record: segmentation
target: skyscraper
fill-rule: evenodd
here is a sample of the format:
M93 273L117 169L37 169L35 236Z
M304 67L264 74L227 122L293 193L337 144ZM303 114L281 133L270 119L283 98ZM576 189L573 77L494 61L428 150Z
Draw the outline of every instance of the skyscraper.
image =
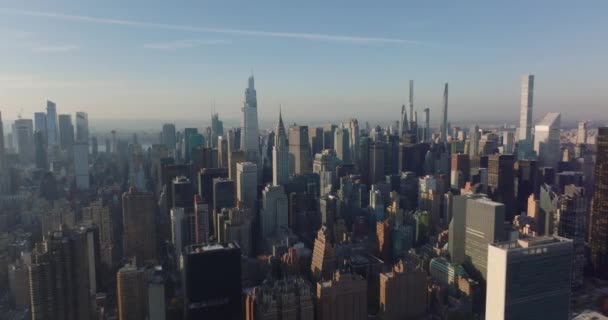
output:
M407 119L407 110L404 104L403 106L402 104L401 117L399 124L399 132L398 134L400 138L402 137L409 132L409 123Z
M570 319L570 312L572 244L571 240L559 237L546 237L521 238L514 241L492 244L487 247L488 271L486 303L486 319L496 320L549 319L563 320Z
M428 142L430 139L430 109L428 108L426 108L423 110L425 114L425 124L423 130L423 137L422 141L424 142Z
M76 181L76 185L79 190L87 190L89 187L89 147L88 143L84 142L82 143L78 143L73 145L74 167L74 172Z
M211 319L242 320L243 311L241 281L241 251L237 243L229 243L225 245L216 244L204 245L195 245L186 247L183 257L183 266L182 277L184 300L184 320Z
M349 140L351 155L351 159L353 163L357 164L359 160L359 146L360 132L358 123L357 119L354 118L349 120L347 124L347 128L349 136Z
M302 320L314 320L314 311L313 290L311 284L302 278L299 277L295 278L288 278L281 280L268 281L250 291L247 295L246 300L246 308L245 320L262 320L266 319L283 320L289 320L293 319Z
M409 118L411 122L410 129L410 131L415 129L414 128L416 119L415 120L414 105L414 80L409 80L409 111L410 113Z
M48 142L48 146L53 146L58 144L57 131L58 133L57 126L57 115L56 104L48 99L47 102L46 126L46 131Z
M586 144L587 142L587 121L580 121L578 124L578 128L577 132L576 141L577 144Z
M478 279L486 279L488 270L487 264L488 252L488 244L506 240L504 224L505 218L505 206L500 203L494 202L482 195L463 195L454 197L453 206L453 216L449 228L449 248L451 257L453 262L463 264L469 273L471 275Z
M76 112L76 137L75 141L78 143L89 144L89 127L88 114L85 112Z
M591 258L592 268L597 277L604 279L608 279L608 127L603 127L598 129L597 142L597 155L594 175L595 179L595 184L591 210L590 233Z
M317 232L317 236L314 243L312 260L311 263L311 270L312 278L316 281L324 279L330 279L336 267L336 259L334 255L334 249L332 244L330 231L326 226L322 226L320 230Z
M20 162L28 164L34 162L35 151L34 144L33 123L31 119L19 119L15 121L13 128L13 135L16 139L17 145L17 149Z
M515 159L513 155L501 154L496 154L488 156L488 187L490 196L492 200L505 204L505 217L508 221L512 221L516 207L514 203L515 197L515 187L514 178L515 180L514 163Z
M534 75L523 75L521 78L521 90L520 113L520 118L518 150L518 160L529 159L531 154L533 141L532 136L533 99L534 85Z
M536 124L534 132L534 151L536 152L539 161L542 166L551 167L557 170L557 163L561 160L560 143L560 137L561 115L560 113L548 113L540 122Z
M2 120L2 115L0 111L0 169L1 171L4 165L5 147L3 123ZM2 181L1 180L0 183L0 187L2 183Z
M344 162L348 163L351 162L351 152L349 140L349 135L347 129L342 125L336 129L334 136L334 148L337 158Z
M167 123L163 125L162 132L162 139L161 143L166 145L168 147L170 151L173 151L177 142L176 131L175 125Z
M42 131L37 131L34 133L35 155L35 161L37 169L48 169L47 153L46 142L46 138Z
M308 134L308 126L299 126L294 124L288 128L289 157L290 174L302 174L311 172L311 158ZM333 130L332 132L332 147L333 145Z
M242 203L245 207L250 209L254 212L256 212L257 205L257 179L258 175L257 168L256 164L249 162L241 162L236 164L237 170L237 200Z
M443 110L442 115L441 136L441 141L443 142L447 142L448 122L448 83L445 83L443 98Z
M244 105L242 109L243 114L241 126L241 148L245 154L245 160L250 162L257 163L259 156L259 139L258 122L257 99L257 94L254 85L254 79L253 75L249 77L248 83L248 87L245 91L245 98Z
M145 270L134 265L126 265L118 271L116 276L117 286L117 294L118 320L145 319L147 315L147 311L148 301L147 282Z
M218 147L218 137L223 135L224 134L223 123L219 118L219 114L217 113L213 113L211 119L211 142L210 142L213 147Z
M287 139L281 111L280 111L279 115L279 119L276 130L275 137L274 145L272 154L273 158L272 160L273 168L273 185L284 185L288 181L289 173L289 155L288 150Z
M42 112L35 112L34 115L34 131L41 131L46 138L46 129L47 125L46 120L46 113ZM45 146L48 142L49 141L45 141Z
M70 115L66 114L58 115L59 127L59 145L63 150L67 150L71 149L75 141L74 132L74 127ZM47 131L49 131L49 142L50 140L50 131L47 127ZM49 143L49 146L52 146L54 144Z
M154 199L154 194L150 192L140 192L135 188L131 187L129 191L124 193L122 197L123 217L123 235L124 257L129 258L136 257L137 264L156 259L156 205Z
M283 186L279 185L267 185L263 191L262 202L262 209L260 215L260 225L262 240L275 234L279 228L284 228L288 227L288 201Z

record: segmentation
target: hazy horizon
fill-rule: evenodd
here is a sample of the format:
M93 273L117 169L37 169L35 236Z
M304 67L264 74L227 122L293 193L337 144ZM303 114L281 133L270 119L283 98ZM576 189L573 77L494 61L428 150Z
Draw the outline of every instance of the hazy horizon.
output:
M23 118L31 118L34 112L44 111L46 98L56 102L59 113L88 112L91 119L208 119L213 109L224 119L239 119L247 77L255 74L261 121L274 121L281 105L288 122L321 119L397 119L401 104L407 103L409 79L415 80L415 105L419 112L426 107L431 108L431 122L439 120L443 83L450 84L449 117L451 121L516 121L519 114L520 76L529 73L535 75L534 117L540 119L546 112L561 112L564 121L604 118L608 93L602 87L608 80L608 69L603 60L607 49L608 23L603 16L608 2L594 2L596 6L573 6L567 1L550 1L552 10L546 10L545 1L525 2L525 11L519 5L481 2L465 7L455 3L444 3L441 11L426 3L390 3L383 6L355 1L346 6L322 2L309 2L297 5L281 2L215 4L195 2L152 4L139 1L78 4L68 2L26 4L11 0L0 6L0 34L5 40L0 43L0 58L4 65L0 74L0 109L5 119L15 119L21 109Z

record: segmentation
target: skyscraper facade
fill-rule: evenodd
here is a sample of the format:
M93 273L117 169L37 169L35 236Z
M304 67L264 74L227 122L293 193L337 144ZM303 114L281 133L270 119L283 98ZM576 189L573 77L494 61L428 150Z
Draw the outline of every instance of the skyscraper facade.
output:
M257 98L257 94L254 85L254 79L253 75L249 77L248 83L248 87L245 91L245 98L244 105L242 109L243 114L241 126L241 148L245 154L245 160L255 163L258 163L259 153L259 138L258 121Z
M186 246L183 258L183 266L182 277L184 300L184 320L211 319L242 320L243 310L241 283L241 251L237 243L228 243L224 245L216 244Z
M46 131L48 142L48 146L53 146L58 144L58 140L57 136L58 132L57 123L57 115L56 104L48 99L47 101L46 127Z
M540 122L536 124L534 132L534 150L538 156L538 160L542 166L551 167L557 170L557 163L561 160L560 143L560 139L561 113L548 113Z
M441 141L446 142L447 142L448 126L448 83L445 83L444 89L443 100L442 124L441 127Z
M73 148L74 156L74 171L76 182L76 187L80 190L87 190L89 187L89 146L87 142L80 143L74 144Z
M127 265L118 270L116 277L117 291L118 320L146 319L148 302L147 295L147 282L145 270L134 265Z
M237 178L236 176L237 184L237 200L242 203L245 207L250 209L254 212L256 212L257 204L257 179L258 175L257 168L256 164L249 162L241 162L236 164L237 170Z
M518 160L529 159L532 148L533 139L532 138L532 128L533 106L534 80L534 75L523 75L521 78L521 89L520 112L520 117L518 151Z
M515 241L492 244L488 245L488 271L486 303L486 319L491 320L551 319L564 320L570 319L571 272L572 256L572 241L568 239L559 237L544 237L521 238Z
M74 131L74 127L72 121L71 116L67 114L62 114L58 116L59 126L59 144L62 150L70 150L75 142ZM49 142L50 140L50 131L47 127L47 131L49 132ZM53 146L50 142L48 146Z
M75 142L80 143L89 144L89 127L88 114L85 112L76 112L76 137Z
M598 129L597 142L597 155L594 175L595 179L595 184L591 210L590 233L591 259L593 272L601 279L608 279L608 127L602 127Z
M282 117L282 113L280 112L278 122L274 139L274 145L272 153L273 159L272 158L273 172L273 185L284 185L288 181L289 173L289 153L287 142L287 138L285 129Z
M318 282L315 299L317 320L362 320L367 319L367 282L361 275L354 273L336 271L331 279Z
M135 188L132 187L129 191L124 193L122 197L123 211L123 235L124 257L129 258L136 257L137 264L156 259L156 205L154 199L154 194L150 192L140 192Z
M13 135L16 139L16 144L19 157L19 160L23 163L29 164L34 162L35 155L34 140L33 123L31 119L19 119L15 121L13 128Z
M41 131L45 137L46 139L46 125L47 127L46 118L46 113L42 112L35 112L34 115L34 130L37 131ZM49 141L45 141L45 146L48 142Z
M165 144L171 151L174 150L177 142L176 131L175 125L167 123L163 125L162 132L162 141L161 143Z
M587 144L587 121L580 121L578 124L578 128L577 132L576 141L577 144Z
M288 201L283 186L279 185L267 185L263 191L262 200L262 209L260 215L260 225L262 240L275 234L278 228L288 228Z
M291 125L288 130L289 156L290 174L302 174L311 172L311 158L308 134L308 126ZM332 133L332 146L333 144L333 131Z

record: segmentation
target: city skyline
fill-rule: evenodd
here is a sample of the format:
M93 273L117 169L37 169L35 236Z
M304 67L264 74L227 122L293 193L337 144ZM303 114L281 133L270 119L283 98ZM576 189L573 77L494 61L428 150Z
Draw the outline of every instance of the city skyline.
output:
M206 118L214 109L225 119L238 118L242 99L242 79L252 71L258 80L260 121L273 120L281 104L286 120L304 121L330 108L335 118L391 118L408 99L408 79L416 79L416 104L418 109L430 108L431 123L437 123L441 116L441 85L450 82L450 119L457 122L473 111L481 121L500 115L506 121L516 121L518 117L520 75L528 73L537 75L534 121L548 111L561 112L565 119L580 115L587 120L601 118L605 94L598 85L607 81L605 66L601 63L606 27L597 7L572 8L564 3L552 3L554 11L547 12L541 2L529 5L524 13L512 5L480 4L474 8L446 5L446 14L420 4L394 4L381 7L356 3L343 12L342 6L312 3L297 7L286 4L233 4L221 7L213 4L186 4L173 10L171 15L159 14L169 9L162 4L142 10L136 2L123 9L118 3L109 3L104 9L93 6L75 6L63 1L54 6L13 4L9 1L0 11L3 21L0 31L8 40L0 44L2 60L11 62L0 79L2 104L6 119L15 119L22 107L24 115L38 111L47 99L53 100L63 112L87 111L92 119L138 118L145 109L145 118L163 118L170 112L175 119ZM560 23L566 18L574 23L567 26Z

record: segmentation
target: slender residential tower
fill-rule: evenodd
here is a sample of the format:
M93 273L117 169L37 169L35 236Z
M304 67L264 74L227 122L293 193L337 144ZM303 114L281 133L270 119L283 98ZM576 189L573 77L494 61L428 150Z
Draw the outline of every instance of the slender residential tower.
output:
M523 75L521 79L521 95L520 118L520 122L518 142L518 160L533 159L534 157L532 146L533 145L532 130L533 97L534 85L534 75Z
M410 117L409 117L412 122L414 121L414 80L410 80L409 83L409 101Z
M47 111L46 122L47 120L46 126L47 132L48 146L52 146L57 145L58 141L57 134L58 133L57 126L57 115L56 104L48 99L47 101Z
M280 110L279 118L274 139L273 156L273 185L284 185L288 181L289 173L289 164L288 149L286 133L282 118L282 113Z
M443 112L442 116L441 137L441 141L443 142L447 142L447 131L448 133L447 127L448 119L447 121L448 115L447 117L448 109L448 83L445 83L443 98Z
M241 147L244 152L246 161L257 163L259 156L259 137L258 124L257 101L257 94L254 85L254 79L253 75L248 78L248 87L245 91L245 98L244 105L242 109L243 113L241 136Z
M407 134L409 130L409 125L407 117L407 113L405 105L402 105L401 118L401 120L399 124L400 125L399 132L399 137L403 137L403 135Z
M425 116L425 124L423 133L423 141L427 143L430 137L430 110L429 108L425 108L424 110Z

